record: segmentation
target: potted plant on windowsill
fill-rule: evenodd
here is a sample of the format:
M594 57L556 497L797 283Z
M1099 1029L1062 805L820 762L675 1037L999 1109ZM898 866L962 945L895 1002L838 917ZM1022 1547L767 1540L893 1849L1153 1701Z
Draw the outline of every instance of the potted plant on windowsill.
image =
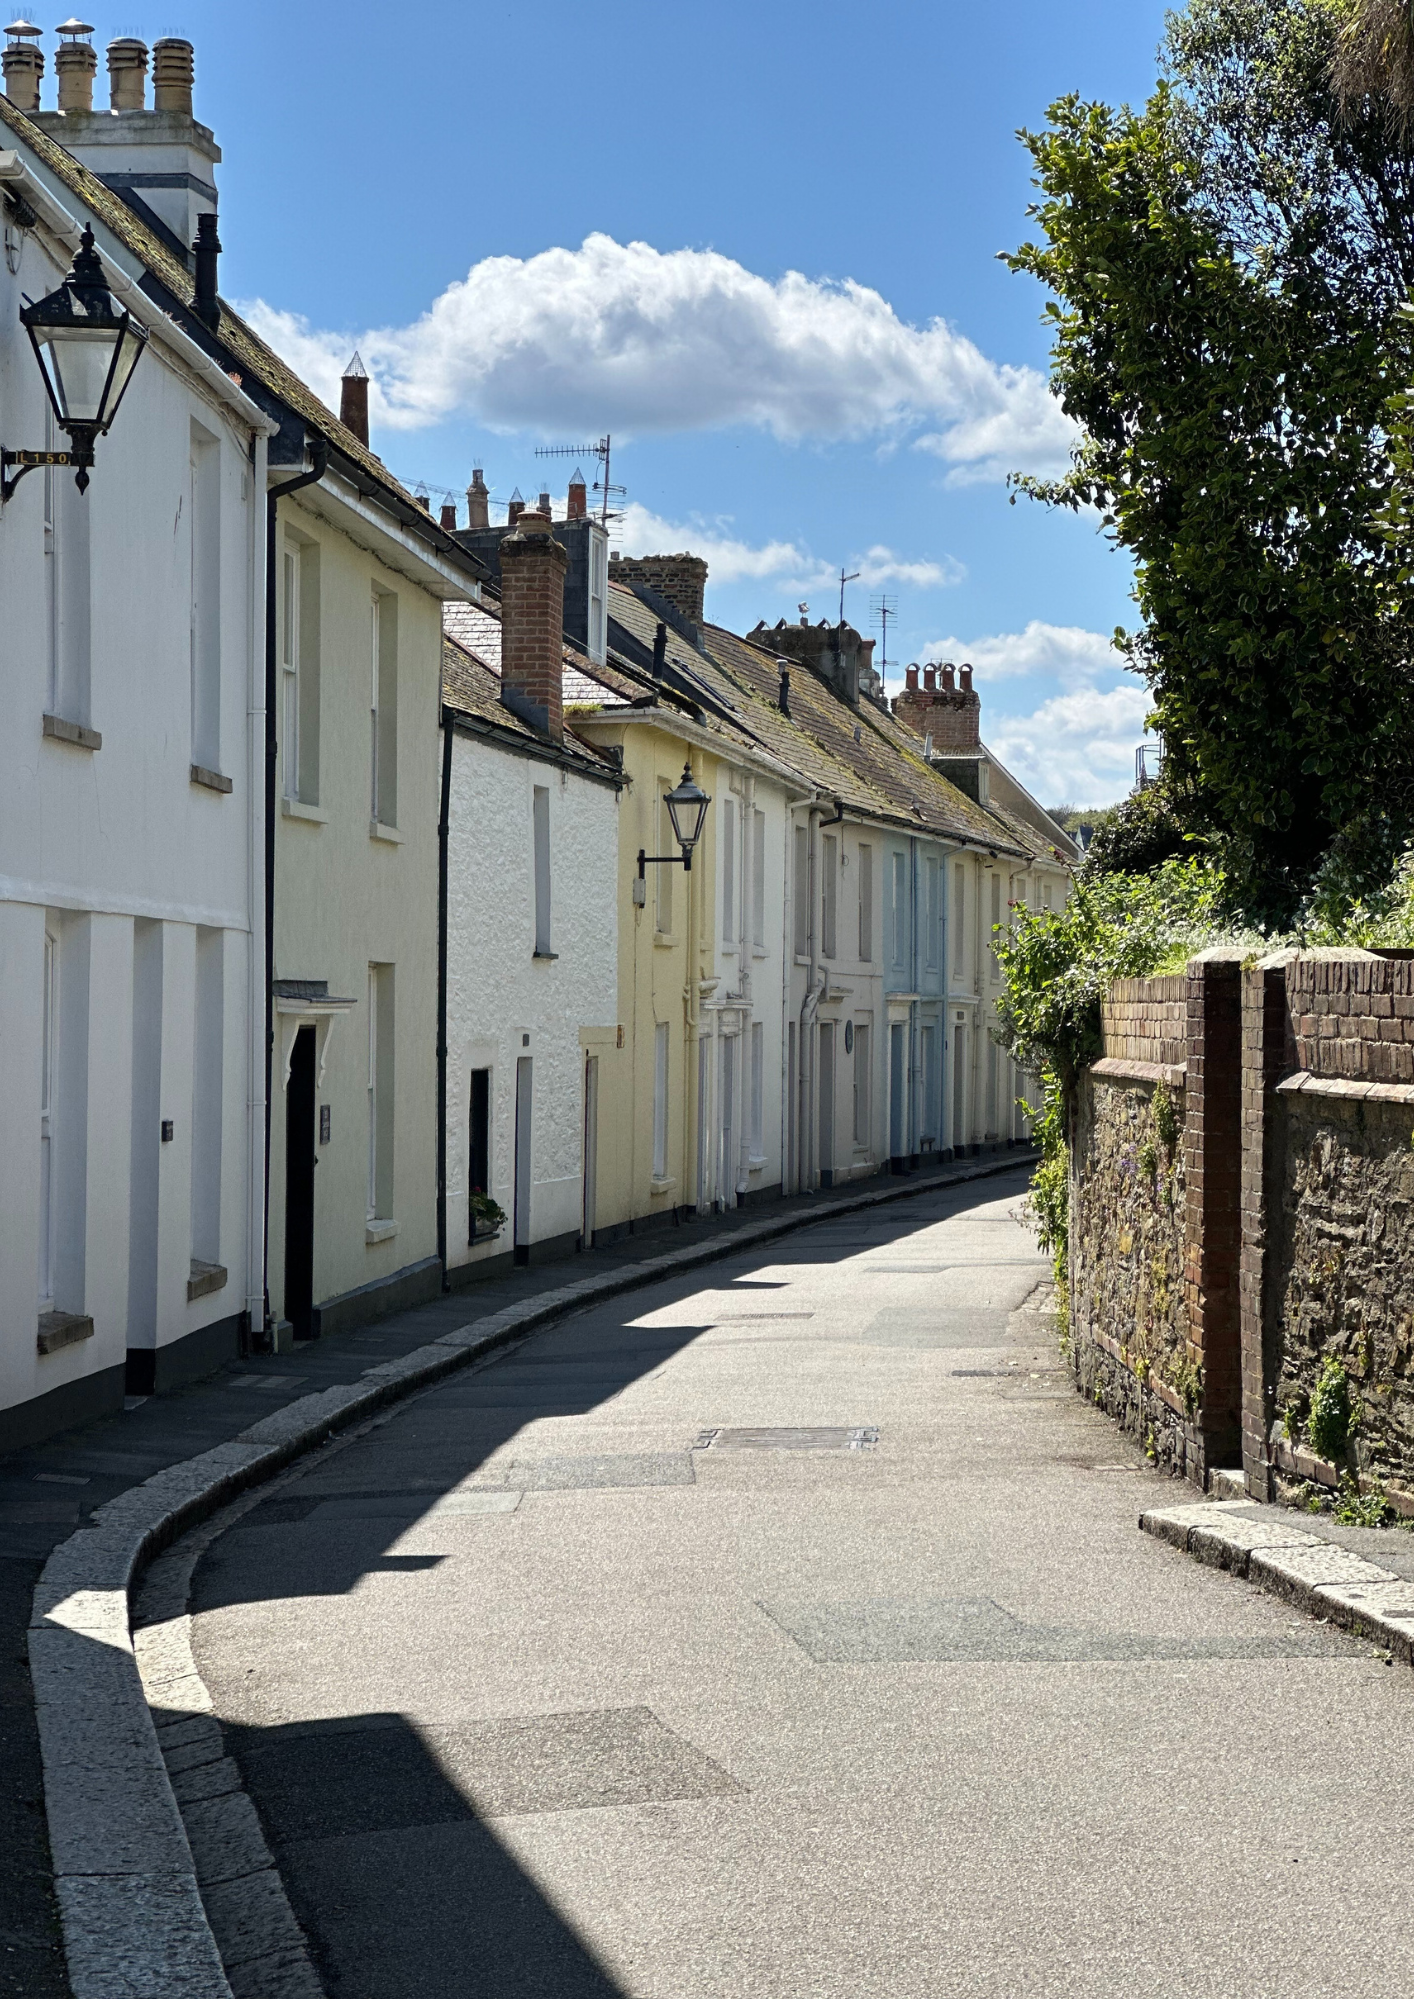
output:
M474 1243L494 1238L505 1225L508 1219L505 1212L496 1201L482 1190L476 1189L471 1192L469 1204L469 1217L471 1226L470 1241Z

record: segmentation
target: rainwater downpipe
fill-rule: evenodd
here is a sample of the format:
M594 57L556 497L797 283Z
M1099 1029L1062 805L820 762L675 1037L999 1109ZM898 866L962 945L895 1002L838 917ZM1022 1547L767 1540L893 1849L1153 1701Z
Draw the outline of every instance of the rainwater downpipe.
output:
M792 1023L791 992L795 962L794 811L813 803L814 794L784 800L783 813L785 832L783 864L782 981L781 1010L781 1111L782 1185L788 1193L800 1193L803 1181L799 1102L800 1051L797 1047L795 1090L797 1103L791 1104L792 1082L788 1054L789 1028ZM794 1175L788 1172L793 1163Z
M328 444L317 436L310 445L311 469L269 490L266 497L265 714L265 1061L264 1198L266 1225L263 1235L262 1267L265 1323L269 1328L269 1221L274 1033L273 991L275 944L275 839L278 785L278 757L277 532L279 499L321 480L328 466Z
M818 1053L814 1029L823 987L819 967L818 880L818 844L822 807L812 804L808 817L807 856L807 946L808 964L806 992L801 1009L799 1031L800 1077L801 1191L813 1190L818 1182L818 1130L817 1081Z
M449 828L454 727L449 713L444 710L442 719L443 743L438 841L437 1041L436 1048L437 1093L436 1145L437 1253L441 1268L441 1288L444 1293L450 1289L447 1265L447 1079L448 1063L447 1032L449 840Z
M740 1100L742 1107L736 1176L737 1199L750 1188L751 1125L754 1082L750 1033L753 1016L751 942L753 924L748 899L754 875L752 847L755 837L754 811L755 779L750 773L743 775L741 802L741 837L737 844L738 881L737 888L739 989L741 1000L741 1058L738 1063Z

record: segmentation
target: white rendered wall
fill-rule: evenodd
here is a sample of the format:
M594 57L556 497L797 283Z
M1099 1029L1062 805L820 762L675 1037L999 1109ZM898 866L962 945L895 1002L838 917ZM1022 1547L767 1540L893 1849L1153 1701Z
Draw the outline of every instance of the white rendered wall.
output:
M254 617L263 563L262 504L251 470L251 432L154 337L138 366L111 434L98 442L85 508L89 543L89 694L81 721L101 734L101 748L82 748L43 734L52 699L45 535L45 473L30 472L0 514L0 664L8 718L0 739L0 784L7 805L0 828L0 1042L7 1051L0 1091L5 1228L0 1248L0 1410L122 1363L128 1348L168 1343L245 1307L248 1215L249 959L252 914L250 716L259 696L262 634ZM39 1036L46 909L61 919L68 1038L60 1060L67 1115L82 1118L83 1293L66 1307L93 1316L93 1337L43 1357L37 1354ZM192 995L186 988L197 923L224 931L222 1246L227 1286L188 1304L190 1232L181 1150L191 1142ZM175 1139L165 1149L159 1262L151 1312L136 1326L130 1308L134 923L160 922L165 950L161 1116L172 1119ZM229 793L192 783L190 459L194 425L214 442L219 584L219 756ZM0 400L7 446L43 449L50 441L42 382L18 318L22 292L37 297L57 286L69 264L34 231L24 233L17 273L0 263ZM76 979L86 984L83 1047L76 1046L70 1009Z
M516 1064L527 1056L533 1062L531 1244L577 1235L582 1225L585 1031L612 1027L617 1014L617 796L613 788L457 733L453 740L448 885L447 1261L450 1268L511 1249L511 1224L494 1240L470 1247L467 1223L470 1083L472 1069L490 1069L490 1192L510 1218L513 1214ZM553 959L535 959L533 792L538 785L549 791ZM601 1129L617 1113L606 1091L597 1110Z

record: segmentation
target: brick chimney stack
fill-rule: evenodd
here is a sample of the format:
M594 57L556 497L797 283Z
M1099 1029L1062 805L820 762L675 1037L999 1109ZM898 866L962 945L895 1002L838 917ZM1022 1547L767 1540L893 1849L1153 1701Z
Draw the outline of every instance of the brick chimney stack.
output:
M3 71L5 93L17 109L27 114L38 111L40 100L40 82L44 69L44 55L37 42L42 30L21 19L6 29L9 39L0 59L0 67Z
M486 486L481 468L474 468L472 480L466 494L468 509L468 530L486 529L489 525L489 491Z
M577 467L568 485L566 518L571 521L587 518L587 489L582 471Z
M920 737L931 736L936 754L977 754L980 749L980 698L972 687L972 666L964 664L960 673L960 687L953 687L953 663L944 663L940 673L931 666L923 670L924 685L920 687L918 665L907 666L904 692L893 699L893 713Z
M340 420L366 447L369 441L369 424L368 407L369 383L367 373L356 350L344 372L341 383Z
M58 80L58 109L65 114L92 114L93 90L98 55L87 38L94 32L91 25L71 18L58 29L61 41L54 57Z
M565 576L569 558L564 548L554 539L548 514L520 511L513 530L500 543L502 611L501 658L502 702L525 721L557 742L563 737L563 647Z
M685 553L628 558L611 555L611 580L630 587L641 583L674 607L688 623L700 627L704 619L704 603L708 566L705 559Z
M446 532L453 533L457 530L457 509L455 503L443 502L440 509L440 525Z

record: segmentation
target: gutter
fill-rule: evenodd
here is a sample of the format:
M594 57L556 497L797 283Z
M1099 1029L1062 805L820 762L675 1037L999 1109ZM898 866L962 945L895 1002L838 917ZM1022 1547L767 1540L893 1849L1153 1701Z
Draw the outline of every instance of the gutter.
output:
M265 1109L264 1132L264 1218L262 1270L263 1318L268 1325L269 1313L268 1259L274 1015L275 842L278 780L277 540L278 499L320 480L327 466L327 444L317 435L311 443L311 469L266 491L265 652Z

